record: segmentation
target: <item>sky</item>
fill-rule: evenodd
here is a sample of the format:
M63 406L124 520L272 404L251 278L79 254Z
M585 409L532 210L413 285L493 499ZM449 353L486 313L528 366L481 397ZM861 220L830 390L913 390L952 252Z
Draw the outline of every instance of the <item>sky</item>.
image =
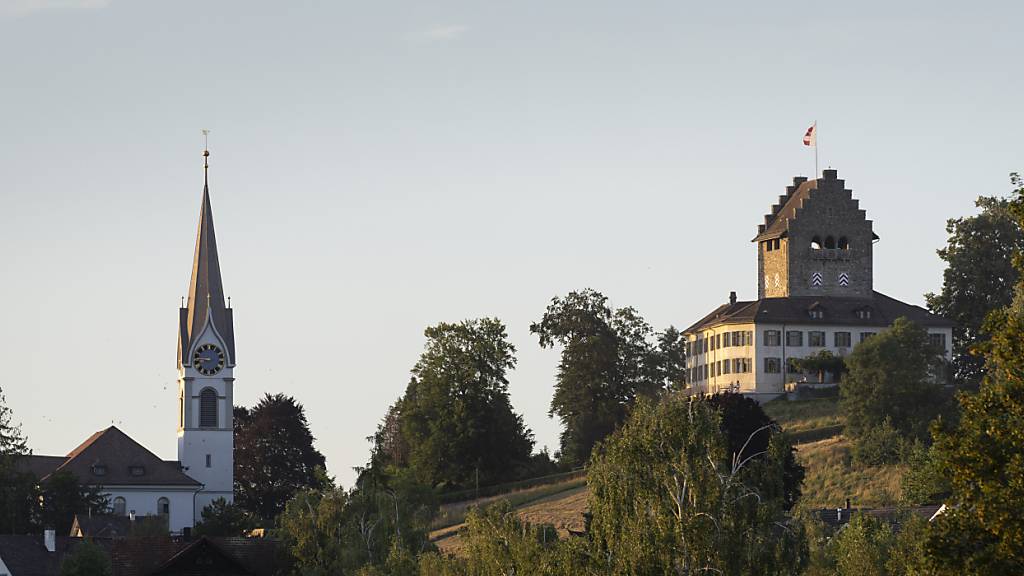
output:
M163 458L176 458L176 310L187 291L201 196L203 129L209 129L211 195L225 289L235 309L235 403L251 407L265 393L284 392L301 401L330 472L348 487L368 457L370 436L389 406L402 394L430 324L492 315L506 323L519 363L509 377L511 399L542 447L557 448L559 423L548 416L559 350L542 350L529 331L552 297L589 286L607 295L614 306L633 306L657 329L687 326L737 292L740 299L756 299L756 226L794 176L814 174L814 153L800 143L805 129L817 120L821 168L835 167L875 224L875 290L917 305L941 286L946 219L976 213L975 197L1009 193L1008 173L1024 170L1020 146L1024 4L1016 2L614 2L597 0L296 2L108 0L0 0L0 246L2 250L0 385L35 454L65 454L95 431L114 424Z

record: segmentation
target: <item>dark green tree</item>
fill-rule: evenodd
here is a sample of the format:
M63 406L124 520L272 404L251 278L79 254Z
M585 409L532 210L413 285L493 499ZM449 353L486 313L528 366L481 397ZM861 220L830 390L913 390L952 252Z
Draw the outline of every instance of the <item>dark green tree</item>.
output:
M110 558L105 549L87 539L78 544L62 561L60 567L60 576L110 576L113 572Z
M409 468L420 483L444 488L465 487L507 481L519 476L520 470L529 465L533 441L531 432L525 427L522 417L514 412L509 398L507 372L516 366L515 349L508 341L504 325L497 319L486 318L456 323L442 323L424 330L427 341L424 351L412 370L412 377L402 398L390 409L375 438L374 459L377 464Z
M605 296L590 288L551 301L540 321L532 324L530 329L543 348L562 346L555 391L548 414L559 418L563 426L561 443L561 460L573 466L586 462L595 443L607 436L625 419L633 402L640 396L655 397L671 386L678 387L682 379L684 361L680 335L672 327L659 337L659 346L651 342L656 336L650 325L632 308L613 309Z
M926 294L929 309L955 322L952 342L954 355L953 366L955 379L960 385L976 390L983 376L985 360L981 354L971 352L972 348L989 339L982 327L988 312L1008 306L1019 275L1012 263L1012 256L1024 249L1024 232L1011 213L1009 199L990 197L979 197L975 205L982 210L976 215L948 220L946 229L950 236L946 246L938 251L939 256L947 263L941 292Z
M41 485L40 503L37 524L44 528L54 528L58 534L69 534L75 515L102 514L109 513L108 499L99 487L80 483L77 477L69 471L59 471L50 475Z
M888 419L893 427L905 437L928 440L928 425L948 403L949 395L945 392L942 371L941 351L931 344L926 330L904 318L898 318L890 328L859 344L846 359L848 371L840 385L840 407L847 417L846 433L853 438L859 438Z
M757 402L740 394L732 393L722 393L709 397L708 402L720 412L721 431L725 434L727 455L731 458L735 456L741 461L747 458L768 452L772 438L782 435L781 428L768 416ZM796 460L796 451L791 446L783 462L784 509L788 511L796 504L801 494L801 488L805 473L804 467ZM785 442L784 436L780 441Z
M1024 427L1024 282L1017 281L1011 305L990 315L984 330L992 337L983 347L986 354L986 374L978 394L960 394L961 416L957 425L948 431L937 430L936 447L942 456L944 468L950 479L952 494L947 502L951 507L932 522L926 548L935 574L1024 574L1024 435L1020 434ZM1009 209L1018 224L1024 226L1024 183L1014 174L1012 180L1016 190ZM1024 252L1018 251L1013 258L1018 271L1024 270Z
M258 526L251 514L236 504L227 502L224 498L218 498L212 502L201 511L201 521L194 527L193 532L196 536L231 537L243 536Z
M20 425L14 422L12 409L7 405L5 396L0 388L0 533L27 533L36 530L33 519L39 496L35 477L23 471L22 463L29 454L26 437L22 433Z
M806 559L807 547L800 524L785 521L785 461L791 450L780 434L771 438L767 451L742 458L728 455L728 443L721 429L720 414L707 400L672 395L657 403L638 401L629 420L596 451L589 467L591 557L597 559L601 574L699 574L762 575L799 573Z
M320 486L322 475L317 471L325 468L325 458L313 445L314 437L310 431L303 406L292 397L282 394L266 394L252 409L234 407L234 470L235 502L265 524L271 524L291 497L303 488Z

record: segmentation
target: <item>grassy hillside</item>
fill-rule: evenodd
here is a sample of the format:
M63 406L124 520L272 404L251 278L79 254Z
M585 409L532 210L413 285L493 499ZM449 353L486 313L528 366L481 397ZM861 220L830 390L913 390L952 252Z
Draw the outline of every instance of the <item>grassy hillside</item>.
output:
M896 505L900 494L900 484L905 467L897 465L875 466L863 466L852 463L850 441L840 436L798 446L797 458L806 469L801 506L809 508L831 508L844 506L846 497L850 497L853 507L878 507Z
M782 426L784 431L791 434L845 424L845 420L839 412L838 397L827 397L804 400L796 400L792 401L781 398L764 404L763 408L767 414Z

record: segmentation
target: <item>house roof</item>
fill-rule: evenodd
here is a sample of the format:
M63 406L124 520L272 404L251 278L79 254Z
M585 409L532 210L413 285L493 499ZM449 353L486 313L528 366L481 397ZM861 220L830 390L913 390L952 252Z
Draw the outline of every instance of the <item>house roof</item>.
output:
M57 536L55 540L55 552L49 552L44 545L44 535L0 535L0 558L7 567L12 576L54 576L59 574L60 563L66 555L81 543L81 539Z
M116 538L127 537L131 531L131 519L127 516L108 514L85 516L76 514L72 525L70 536L76 537L99 538Z
M212 573L228 575L233 574L259 576L272 576L278 569L277 542L273 540L242 538L213 538L201 537L192 541L177 540L165 537L123 539L114 541L111 547L111 558L114 576L147 576L151 574L200 575ZM199 559L203 560L203 564L197 565ZM211 560L216 571L211 570Z
M56 472L66 471L72 473L83 483L106 486L156 486L176 486L191 487L200 486L200 483L183 473L177 463L162 460L116 427L112 426L95 433L65 457L43 456L26 456L24 466L41 480ZM97 474L100 469L97 465L102 467L103 473Z
M871 298L835 297L799 297L769 298L752 301L738 301L732 304L723 304L685 330L685 334L724 324L781 324L786 323L810 325L847 325L887 327L900 317L905 317L921 326L930 327L952 327L954 323L921 307L905 303L875 291ZM813 318L807 313L812 308L824 309L823 318ZM870 318L860 318L857 312L866 308L871 310Z
M188 365L190 361L188 354L195 340L205 327L208 318L224 341L230 363L236 364L233 329L232 312L226 307L215 234L208 182L204 184L194 258L189 289L187 306L180 309L180 326L178 355L179 365Z

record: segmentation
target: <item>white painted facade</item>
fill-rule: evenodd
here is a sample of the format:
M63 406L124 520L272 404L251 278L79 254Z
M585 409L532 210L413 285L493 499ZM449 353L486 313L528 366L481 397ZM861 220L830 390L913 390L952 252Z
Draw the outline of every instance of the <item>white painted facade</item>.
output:
M204 485L195 498L195 517L198 522L201 518L201 511L215 499L223 498L229 502L233 502L233 359L228 357L224 368L216 374L208 376L201 374L193 365L183 366L179 369L179 401L178 458L186 474ZM206 388L216 392L217 404L217 421L215 426L203 426L201 420L201 395ZM227 355L227 345L208 320L203 331L190 350L190 358L195 349L205 344L214 344Z
M158 506L161 498L168 498L168 523L170 532L179 533L186 527L192 528L200 519L198 515L194 515L193 501L197 490L179 486L116 486L108 489L104 488L104 493L108 495L110 505L113 506L117 498L124 499L124 515L134 514L137 519L146 516L155 516L161 513Z
M710 327L697 334L686 334L692 353L688 358L688 366L693 369L689 381L694 390L710 394L729 391L741 393L765 401L781 395L798 383L818 384L818 375L787 371L788 359L802 359L827 350L837 356L847 356L866 334L875 334L887 328L876 326L867 326L796 324L747 324L724 324ZM737 346L710 345L705 353L703 344L698 346L698 341L715 339L720 340L735 332L749 334L740 338L742 344ZM952 361L952 327L928 327L928 333L942 335L945 343L945 360ZM801 332L800 345L788 345L786 336L788 332ZM824 345L811 345L810 332L824 332ZM850 346L836 346L836 333L849 334ZM768 331L778 332L778 345L769 345ZM767 371L769 362L765 359L778 359L778 371ZM737 372L735 366L737 359L742 364L749 364L749 371ZM827 374L823 384L834 384ZM728 370L722 368L725 361L730 363Z

